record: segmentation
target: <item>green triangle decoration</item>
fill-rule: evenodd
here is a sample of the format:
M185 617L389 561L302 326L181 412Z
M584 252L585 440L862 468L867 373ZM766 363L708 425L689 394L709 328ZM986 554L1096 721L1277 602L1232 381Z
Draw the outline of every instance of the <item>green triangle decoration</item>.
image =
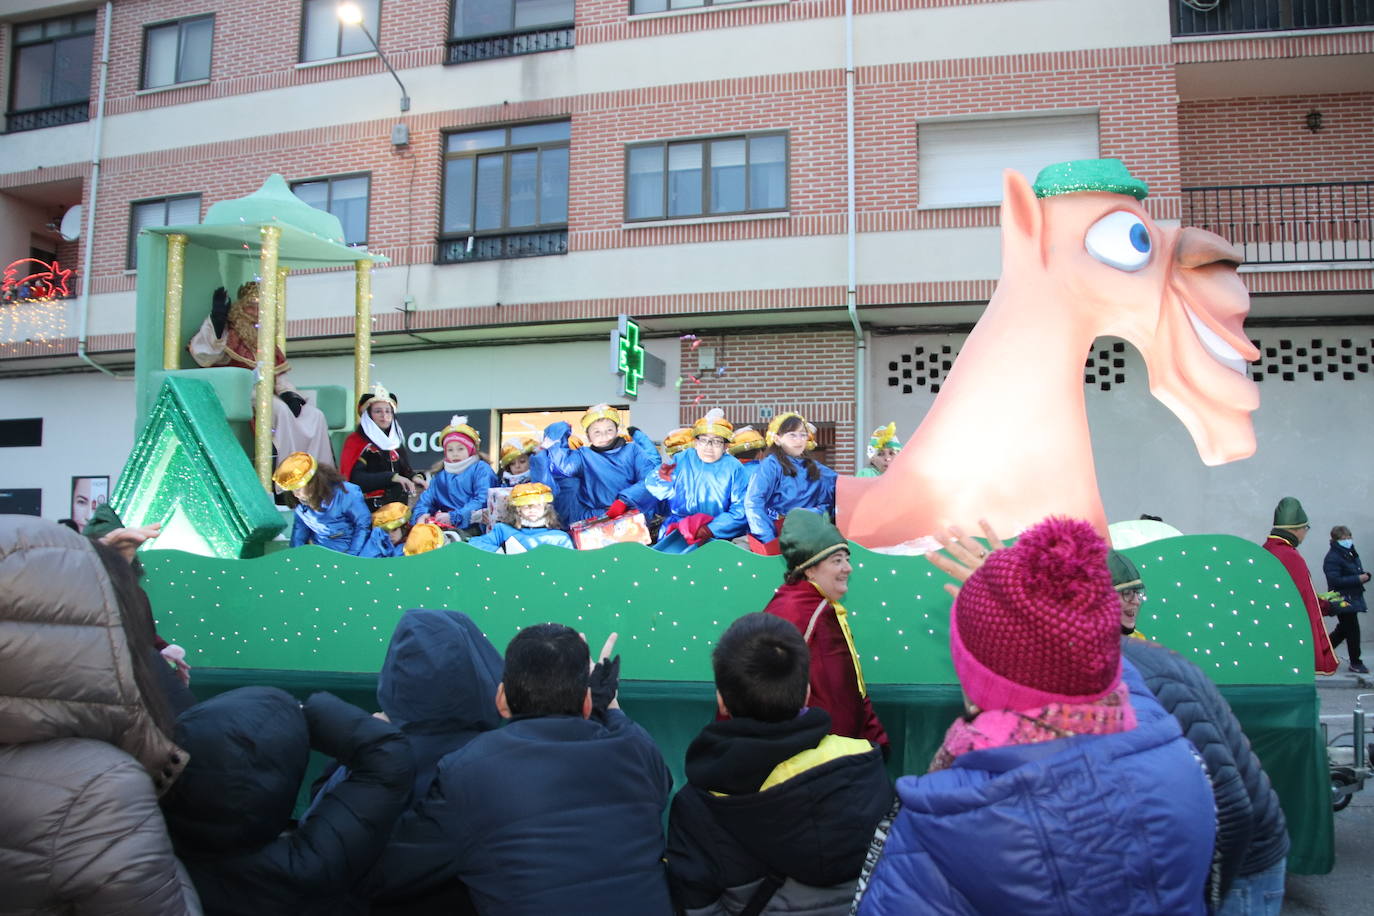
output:
M143 549L147 551L183 551L205 557L227 559L260 556L264 545L284 527L279 511L262 486L243 447L230 430L221 404L210 384L193 378L173 376L165 378L120 476L111 504L129 526L162 523L162 534Z

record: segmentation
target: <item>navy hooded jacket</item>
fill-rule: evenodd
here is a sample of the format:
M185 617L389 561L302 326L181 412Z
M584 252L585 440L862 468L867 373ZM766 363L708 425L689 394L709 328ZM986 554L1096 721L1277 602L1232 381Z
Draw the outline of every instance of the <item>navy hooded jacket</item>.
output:
M190 762L163 801L164 816L176 850L200 894L205 913L257 916L367 912L350 888L378 856L408 800L414 778L413 761L405 738L395 727L327 693L315 693L303 707L290 695L276 688L248 687L221 694L190 708L177 719L176 742L190 754ZM345 762L351 776L324 793L310 822L285 834L312 747Z
M1177 722L1156 706L1139 715L1137 728L1109 735L1082 735L1040 743L975 751L959 756L949 769L898 779L897 790L901 806L860 902L859 916L886 914L1016 914L1020 916L1192 916L1206 913L1204 886L1210 867L1215 832L1213 795L1201 762L1183 737ZM1132 702L1145 707L1151 701L1132 695Z

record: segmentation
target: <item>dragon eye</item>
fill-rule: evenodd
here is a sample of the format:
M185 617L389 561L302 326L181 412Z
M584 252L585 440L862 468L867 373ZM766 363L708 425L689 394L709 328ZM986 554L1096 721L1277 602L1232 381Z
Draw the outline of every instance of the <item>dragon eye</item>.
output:
M1150 262L1152 243L1149 231L1142 219L1133 213L1126 211L1116 211L1101 218L1088 229L1084 241L1086 250L1096 259L1110 266L1125 271L1137 271Z

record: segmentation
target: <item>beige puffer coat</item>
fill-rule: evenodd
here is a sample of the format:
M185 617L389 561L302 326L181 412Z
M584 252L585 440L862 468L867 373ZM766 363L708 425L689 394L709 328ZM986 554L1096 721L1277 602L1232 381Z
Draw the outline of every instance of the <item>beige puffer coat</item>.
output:
M157 729L142 701L112 586L91 543L73 531L35 518L0 515L0 914L199 914L200 906L175 856L156 800L186 764L187 756Z

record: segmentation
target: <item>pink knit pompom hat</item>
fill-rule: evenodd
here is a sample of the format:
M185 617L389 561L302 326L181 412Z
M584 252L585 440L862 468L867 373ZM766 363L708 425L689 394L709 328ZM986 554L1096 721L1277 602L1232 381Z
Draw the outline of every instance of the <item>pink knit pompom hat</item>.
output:
M992 552L962 587L951 612L950 637L954 668L968 700L983 710L1039 708L1053 702L1084 703L1099 700L1116 687L1121 677L1120 634L1120 601L1113 587L1106 560L1108 545L1088 522L1051 517L1027 530L1013 546Z

